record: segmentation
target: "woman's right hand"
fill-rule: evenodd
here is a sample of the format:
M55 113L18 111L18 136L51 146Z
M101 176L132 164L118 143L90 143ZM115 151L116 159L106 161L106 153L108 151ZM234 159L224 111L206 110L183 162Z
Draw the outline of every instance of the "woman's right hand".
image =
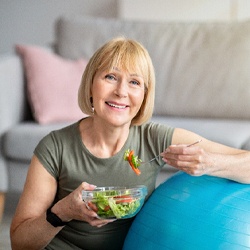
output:
M96 217L98 217L96 212L95 211L88 208L82 198L82 191L85 190L91 190L95 189L96 186L88 183L87 182L83 182L80 186L68 195L61 200L56 203L51 209L51 211L57 215L61 220L67 222L72 220L76 220L88 222L90 225L100 227L107 224L108 223L109 223L115 220L103 220Z
M27 176L23 192L19 200L15 215L12 220L10 231L12 249L44 249L55 236L63 227L53 227L50 223L46 221L46 210L50 207L54 200L57 192L57 188L58 184L55 178L45 169L36 156L33 155ZM112 221L110 220L101 220L97 218L96 212L89 210L86 206L82 199L82 190L91 190L96 187L85 182L84 182L71 193L55 204L50 210L57 215L62 221L79 220L88 222L90 225L100 227Z

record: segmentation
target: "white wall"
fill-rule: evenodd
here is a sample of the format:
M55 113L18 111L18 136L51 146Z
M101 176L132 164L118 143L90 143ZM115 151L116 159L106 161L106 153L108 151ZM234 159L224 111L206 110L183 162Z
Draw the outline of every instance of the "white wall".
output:
M13 45L17 43L25 43L41 45L46 45L54 42L54 22L60 16L66 14L77 14L108 17L119 17L127 19L153 20L184 21L200 21L229 20L240 20L250 18L250 0L0 0L0 53L13 52Z
M250 1L248 0L233 0L237 2L238 2L238 15L237 17L239 20L244 19L250 19Z
M111 17L117 17L117 0L0 0L0 53L12 52L14 43L27 43L41 45L45 45L54 41L54 32L53 25L55 21L60 15L67 14L84 14L96 16Z
M250 17L250 0L119 0L118 11L118 16L125 19L147 20L188 21L232 21L245 19Z

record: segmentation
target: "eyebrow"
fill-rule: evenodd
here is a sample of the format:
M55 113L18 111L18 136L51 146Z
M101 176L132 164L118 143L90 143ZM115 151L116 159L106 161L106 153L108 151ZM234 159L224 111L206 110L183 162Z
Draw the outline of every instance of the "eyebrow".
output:
M139 77L143 78L143 76L141 75L136 74L138 73L134 73L130 74L130 76L135 77ZM119 68L115 67L112 68L115 70L121 72L121 70Z

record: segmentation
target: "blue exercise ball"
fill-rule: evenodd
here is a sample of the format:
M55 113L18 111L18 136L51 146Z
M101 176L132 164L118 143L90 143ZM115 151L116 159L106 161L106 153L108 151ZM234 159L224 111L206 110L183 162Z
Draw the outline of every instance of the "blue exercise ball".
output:
M179 172L159 186L158 186L141 210L135 219L129 231L124 244L124 250L159 250L163 249L182 250L242 250L250 249L250 185L242 184L225 179L208 176L194 177L182 172Z

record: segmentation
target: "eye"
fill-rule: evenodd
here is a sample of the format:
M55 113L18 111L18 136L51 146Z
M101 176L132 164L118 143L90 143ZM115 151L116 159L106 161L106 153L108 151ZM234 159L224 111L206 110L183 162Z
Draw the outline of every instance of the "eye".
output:
M130 86L134 88L140 89L144 89L144 82L140 80L134 79L135 80L131 80L130 83L131 85Z
M115 76L111 74L107 74L106 76L105 74L105 79L110 80L116 80L116 77Z
M135 80L132 80L131 83L132 85L136 85L140 86L140 82Z

